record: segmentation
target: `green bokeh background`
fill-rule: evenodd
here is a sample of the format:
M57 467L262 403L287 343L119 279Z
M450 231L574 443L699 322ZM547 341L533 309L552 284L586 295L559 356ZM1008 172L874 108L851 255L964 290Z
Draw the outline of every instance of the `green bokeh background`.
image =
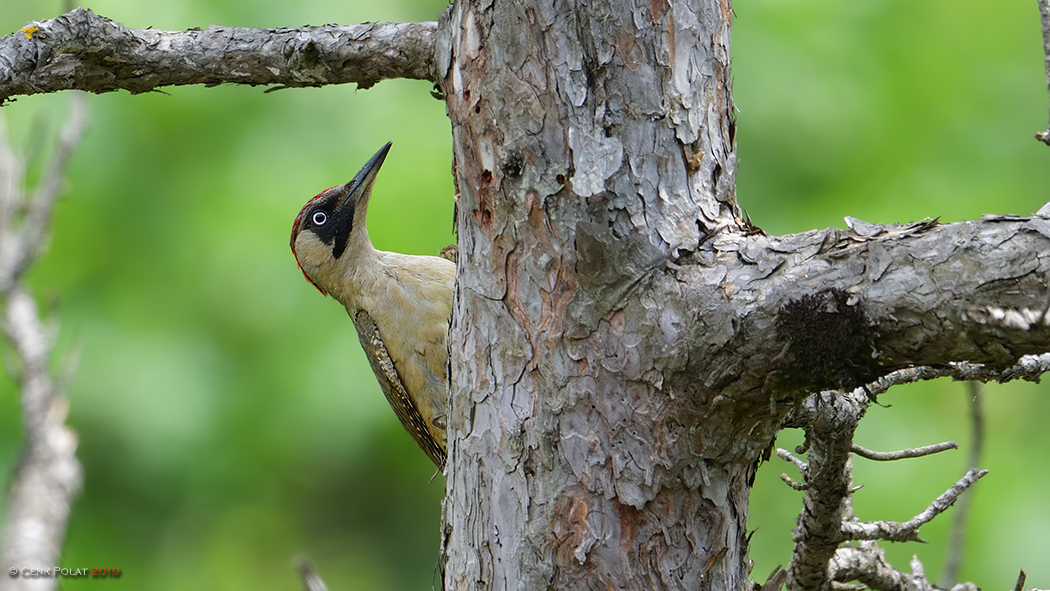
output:
M438 572L438 526L443 483L388 410L341 306L317 293L300 276L286 244L291 220L309 196L348 179L385 140L394 141L370 208L369 231L378 248L430 255L452 241L449 122L425 82L387 81L365 92L345 87L264 92L249 87L172 88L166 94L89 96L92 125L71 166L67 196L55 212L53 244L30 280L52 318L60 322L59 352L80 356L70 387L72 422L87 478L73 515L62 567L120 567L125 573L118 581L66 580L63 589L299 589L292 558L309 556L332 590L429 589ZM734 83L739 112L739 197L755 222L774 234L842 224L845 214L874 222L973 219L985 212L1030 214L1050 198L1050 150L1031 138L1047 124L1048 101L1035 2L743 0L736 4ZM1050 401L1041 385L983 386L987 413L986 478L976 488L963 576L987 588L1009 588L1022 567L1033 585L1050 586L1050 428ZM445 4L432 0L369 2L202 0L155 2L107 0L89 4L96 12L137 28L180 29L214 24L259 27L433 19ZM858 443L888 450L954 438L969 445L966 385L940 381L892 390L861 424ZM889 465L858 461L856 508L862 519L908 519L964 473L965 451ZM790 558L790 532L801 499L777 477L794 469L775 460L761 469L751 505L756 579ZM27 96L0 110L18 147L45 155L68 96ZM9 381L0 381L0 483L5 489L18 454L20 431L17 394ZM935 579L943 564L948 519L924 527L928 545L890 545L889 558L902 569L916 552ZM0 33L62 12L59 1L0 0ZM784 433L781 445L798 443L797 433Z

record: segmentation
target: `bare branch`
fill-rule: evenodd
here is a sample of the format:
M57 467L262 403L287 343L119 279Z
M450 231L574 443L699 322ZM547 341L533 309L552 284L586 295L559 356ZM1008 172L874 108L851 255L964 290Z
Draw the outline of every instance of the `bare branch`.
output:
M1044 48L1044 64L1047 76L1048 88L1050 92L1050 0L1038 0L1039 11L1041 20ZM1045 131L1036 134L1036 139L1050 145L1050 127Z
M842 524L842 533L850 539L859 540L915 541L923 541L919 536L919 528L930 521L953 504L968 487L987 474L987 470L970 469L963 477L931 503L925 510L906 522L877 521L871 522L847 522Z
M87 109L84 97L77 95L70 100L70 112L69 119L61 131L57 148L38 187L25 205L25 215L18 232L12 226L9 231L17 240L13 253L0 259L6 265L0 266L0 292L5 290L20 279L22 275L34 262L46 243L46 231L54 205L60 194L64 173L74 150L87 126Z
M787 450L778 447L775 454L780 458L795 465L799 470L804 478L807 470L807 464L798 457ZM783 482L796 491L803 491L807 488L805 482L799 482L793 479L785 473L781 473L780 477Z
M848 546L838 549L828 568L834 581L859 581L868 588L878 591L940 591L926 578L924 568L916 557L910 563L912 573L906 573L896 570L888 563L881 548L872 542L861 542L859 546ZM970 582L951 586L950 591L979 591L978 587Z
M866 392L873 397L888 391L892 386L947 377L955 380L968 381L989 382L993 381L1004 382L1020 379L1028 381L1038 382L1042 374L1050 371L1050 353L1022 356L1015 365L1005 368L998 368L986 365L966 362L957 362L938 367L925 366L911 367L894 371L856 390L855 392Z
M800 492L806 490L807 487L805 483L796 481L789 476L785 473L781 473L780 477L783 482L793 489Z
M829 585L828 564L843 539L841 526L851 484L848 468L852 439L857 423L867 407L868 399L866 394L825 392L808 398L803 406L810 445L805 479L806 489L798 526L793 533L795 542L792 558L787 569L789 573L787 585L789 590L824 589Z
M72 503L82 481L81 468L75 456L77 441L75 435L65 424L67 405L63 392L48 373L52 344L32 298L19 283L20 276L41 250L47 224L71 152L82 134L86 121L82 95L72 97L71 114L61 133L58 148L33 199L27 203L22 188L21 166L0 136L0 174L16 174L14 178L0 178L0 208L5 213L0 226L0 291L6 298L2 326L17 354L26 445L9 493L7 522L0 545L0 563L9 568L52 569L58 562ZM38 578L12 577L5 572L0 581L1 591L54 589L58 579L47 577ZM25 218L19 224L12 213L25 209Z
M1019 573L1018 578L1012 591L1024 591L1024 585L1027 577L1026 572L1022 569ZM1047 591L1045 590L1033 588L1027 591Z
M949 548L944 569L942 573L941 586L948 586L958 579L958 573L962 562L963 546L965 539L965 526L970 504L972 493L967 490L960 497L956 505L949 542ZM970 394L970 409L972 432L972 440L967 468L976 469L980 462L984 439L983 416L980 400L980 393L981 387L977 382L967 382L967 390Z
M46 340L32 298L19 288L9 292L4 318L4 330L15 346L22 361L21 384L26 444L8 499L8 516L0 551L0 563L13 568L51 568L58 562L73 499L81 483L81 468L75 457L77 441L72 431L65 426L66 406L64 397L56 389L45 368L51 345ZM0 582L0 590L11 591L26 589L52 589L57 582L53 578L10 578L6 572Z
M795 465L801 473L805 474L807 467L807 463L787 450L778 447L775 454L780 458Z
M305 591L327 591L327 587L310 562L303 557L298 560L297 568L301 577Z
M130 29L80 7L54 19L30 23L17 32L0 39L0 105L14 96L78 89L100 94L120 89L135 93L149 92L164 86L195 84L214 85L228 83L290 87L311 87L355 82L362 89L388 78L433 79L432 68L436 22L330 25L292 29L259 29L214 26L178 32Z
M807 398L799 410L795 420L806 428L809 447L808 463L783 450L778 450L778 456L799 466L805 477L804 507L794 534L795 546L789 569L788 589L827 589L833 580L844 582L859 578L832 578L828 566L836 555L841 543L848 540L920 541L919 528L949 507L967 488L987 472L972 470L934 501L920 514L905 523L881 521L864 523L853 521L849 496L853 491L849 459L851 451L863 450L863 454L878 459L915 457L958 446L952 442L886 454L871 452L853 444L852 439L856 424L863 415L870 398L866 389L859 388L849 393L827 391ZM881 551L874 549L867 555L865 576L872 579L871 586L888 589L899 588L912 580L872 557L881 556ZM920 573L912 574L924 581L925 577Z
M958 444L954 441L948 441L937 444L888 452L879 452L867 449L856 444L851 445L851 451L856 454L867 459L875 461L892 461L904 459L920 457L952 449L958 449Z

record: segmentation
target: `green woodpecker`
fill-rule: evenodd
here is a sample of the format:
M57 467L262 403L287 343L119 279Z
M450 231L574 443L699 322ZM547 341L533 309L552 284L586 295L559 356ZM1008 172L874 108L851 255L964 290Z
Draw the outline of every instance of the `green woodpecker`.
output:
M294 220L290 243L298 264L307 279L324 295L331 295L345 307L357 330L361 344L384 393L404 427L419 446L439 468L443 468L446 455L446 412L448 389L448 359L447 340L456 268L453 262L440 257L407 255L376 250L371 243L366 227L366 213L374 181L391 145L387 142L348 183L328 189L308 201Z

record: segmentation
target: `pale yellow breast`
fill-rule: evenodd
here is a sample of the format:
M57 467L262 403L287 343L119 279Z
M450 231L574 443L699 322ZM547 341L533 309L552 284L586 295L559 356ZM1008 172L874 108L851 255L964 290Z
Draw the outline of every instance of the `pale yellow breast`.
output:
M376 251L375 265L366 265L372 272L355 276L354 281L370 285L358 285L356 301L343 302L352 315L359 309L366 310L378 327L385 345L408 392L417 402L420 413L430 427L435 419L446 412L447 394L446 374L448 321L451 314L456 265L439 257L416 256ZM431 431L444 448L444 429L435 429Z

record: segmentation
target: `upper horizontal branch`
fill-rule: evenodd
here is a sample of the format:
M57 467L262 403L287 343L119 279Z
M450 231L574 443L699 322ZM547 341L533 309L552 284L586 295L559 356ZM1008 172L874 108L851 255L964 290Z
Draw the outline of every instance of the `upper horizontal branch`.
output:
M387 78L434 79L431 72L436 22L333 25L292 29L259 29L210 26L207 30L167 31L130 29L81 7L54 19L30 23L16 33L0 38L0 105L14 96L78 89L98 93L122 89L135 93L147 92L163 86L194 84L215 85L225 83L302 87L355 82L364 89Z

